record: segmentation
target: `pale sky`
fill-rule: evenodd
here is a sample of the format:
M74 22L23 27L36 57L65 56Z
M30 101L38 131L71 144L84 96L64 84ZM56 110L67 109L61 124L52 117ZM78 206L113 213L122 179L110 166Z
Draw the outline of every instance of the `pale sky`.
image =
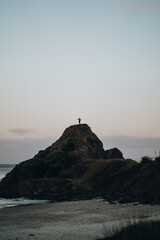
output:
M87 123L98 137L103 141L105 149L119 147L126 157L137 159L145 155L155 156L155 149L158 153L160 146L160 34L160 0L26 0L0 0L0 117L1 121L0 128L0 163L20 162L34 156L38 150L43 149L60 137L66 127L78 123L76 118L81 117L83 123Z

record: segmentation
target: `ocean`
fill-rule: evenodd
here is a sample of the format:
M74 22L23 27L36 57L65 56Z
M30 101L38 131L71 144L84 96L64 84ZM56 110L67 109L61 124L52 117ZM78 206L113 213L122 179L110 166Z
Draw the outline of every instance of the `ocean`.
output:
M11 207L21 205L28 205L30 204L45 203L49 201L45 200L34 200L23 198L14 198L10 199L0 198L0 209L3 208L7 207ZM15 164L0 164L0 181L5 177L7 173L11 171L15 166Z
M15 166L15 164L0 164L0 182L4 176L5 177L6 174L12 170Z

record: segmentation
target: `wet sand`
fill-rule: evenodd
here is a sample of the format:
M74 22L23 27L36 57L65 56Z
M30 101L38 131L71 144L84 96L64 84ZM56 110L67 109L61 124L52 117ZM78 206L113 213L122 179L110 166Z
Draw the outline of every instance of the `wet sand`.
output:
M105 231L106 231L110 234L123 225L130 224L131 221L135 222L139 219L160 219L160 205L157 206L129 204L119 205L121 204L112 205L100 199L96 199L92 200L78 201L69 202L37 204L38 205L25 206L0 209L0 239L3 240L64 240L93 240L104 235Z

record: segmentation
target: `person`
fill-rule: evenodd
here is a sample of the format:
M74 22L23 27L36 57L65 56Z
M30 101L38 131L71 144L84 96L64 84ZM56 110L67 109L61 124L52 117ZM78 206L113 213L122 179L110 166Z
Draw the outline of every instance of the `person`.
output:
M79 124L81 124L81 118L79 118L77 119Z

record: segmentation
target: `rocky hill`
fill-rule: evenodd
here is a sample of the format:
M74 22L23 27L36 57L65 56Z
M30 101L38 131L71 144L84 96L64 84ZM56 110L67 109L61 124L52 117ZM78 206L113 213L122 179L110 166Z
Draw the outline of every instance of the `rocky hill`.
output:
M119 149L115 148L104 151L102 142L98 138L91 130L87 124L80 124L68 127L59 139L49 147L42 151L40 151L31 159L20 163L0 182L0 197L25 197L41 199L50 199L54 201L58 201L80 199L89 199L95 197L103 197L111 201L119 201L124 202L137 201L155 203L160 203L160 194L159 189L160 179L159 174L160 166L159 162L138 163L132 160L123 159L123 155Z

